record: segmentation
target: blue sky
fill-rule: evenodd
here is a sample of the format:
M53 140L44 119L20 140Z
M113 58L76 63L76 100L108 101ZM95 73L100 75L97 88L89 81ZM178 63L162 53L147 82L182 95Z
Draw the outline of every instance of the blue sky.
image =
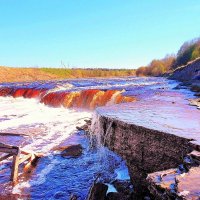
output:
M162 58L168 53L176 53L183 42L200 36L200 1L194 0L89 0L0 0L0 65L8 66L29 67L41 66L52 67L61 67L61 61L71 67L87 67L134 68L147 64L154 58Z

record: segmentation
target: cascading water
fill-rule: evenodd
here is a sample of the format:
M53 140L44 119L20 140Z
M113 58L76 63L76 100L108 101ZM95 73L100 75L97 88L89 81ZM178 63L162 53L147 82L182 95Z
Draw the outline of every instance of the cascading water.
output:
M81 108L94 109L99 106L103 106L107 104L108 102L108 105L112 104L116 104L130 102L136 101L134 97L130 97L122 96L122 91L112 90L108 90L106 91L90 89L81 91L70 91L72 92L64 91L58 91L54 92L42 89L40 90L36 89L22 88L13 89L9 88L0 88L0 96L11 96L15 98L19 97L30 98L39 98L40 102L53 107L59 107L63 106L69 108L75 107L76 108Z
M20 137L16 140L4 136L0 137L2 142L21 146L25 150L43 154L43 157L39 161L38 165L31 175L30 180L28 175L22 173L19 178L19 182L12 190L9 186L10 170L7 168L8 162L1 163L4 172L0 174L1 179L0 182L1 195L5 196L9 194L11 189L13 195L22 199L30 195L32 199L48 198L57 194L60 192L65 196L61 198L65 199L72 194L77 194L82 200L86 196L90 186L97 175L97 174L101 174L101 179L114 180L115 175L113 169L114 162L117 167L120 163L120 159L106 149L96 149L90 150L87 138L84 134L80 133L73 135L76 131L76 126L80 126L84 124L84 119L87 119L91 117L91 112L70 110L63 108L55 108L53 109L38 103L35 99L30 100L21 98L14 99L11 97L1 98L0 97L1 104L4 108L4 115L1 116L0 129L5 132L24 133L30 136L28 138ZM79 158L66 159L61 157L58 152L54 150L54 147L59 146L65 146L69 144L75 144L80 143L84 149L84 154ZM63 185L62 190L58 189L59 185ZM44 187L42 194L40 187ZM50 191L49 187L53 187L53 191ZM5 117L10 120L4 120L3 117ZM56 184L52 186L48 184L51 183ZM74 184L72 188L68 191L72 184ZM18 113L13 117L13 113ZM59 169L61 174L58 174Z
M14 188L10 185L9 178L10 178L9 161L1 162L0 171L0 198L14 198L25 199L29 198L34 199L69 199L70 195L75 194L81 199L85 199L90 187L98 174L101 174L101 179L106 183L110 183L117 178L124 179L128 178L128 172L126 167L120 158L101 145L100 130L98 124L98 114L96 121L93 116L92 130L96 126L96 140L99 148L91 148L88 140L85 134L76 131L76 126L80 126L84 124L85 119L91 118L92 114L91 111L97 107L102 106L121 103L134 102L136 98L139 99L146 91L147 96L152 95L156 92L156 88L163 87L166 82L162 79L141 79L131 78L127 79L102 79L96 80L92 79L84 80L79 80L47 82L4 84L0 84L0 132L24 133L28 136L0 136L1 142L19 146L26 150L43 154L36 167L31 173L22 173L22 169L20 169L19 183ZM82 145L84 150L82 155L78 158L63 158L58 151L53 148L57 146L64 146L77 143ZM141 89L137 90L138 86Z

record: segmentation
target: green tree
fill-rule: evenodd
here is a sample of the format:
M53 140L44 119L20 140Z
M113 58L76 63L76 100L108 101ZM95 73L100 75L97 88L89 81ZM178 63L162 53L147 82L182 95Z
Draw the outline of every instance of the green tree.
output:
M174 68L176 68L180 66L185 65L189 62L194 60L199 57L200 57L200 38L198 38L193 40L192 40L184 43L179 50L177 54L177 58L175 63L173 67Z

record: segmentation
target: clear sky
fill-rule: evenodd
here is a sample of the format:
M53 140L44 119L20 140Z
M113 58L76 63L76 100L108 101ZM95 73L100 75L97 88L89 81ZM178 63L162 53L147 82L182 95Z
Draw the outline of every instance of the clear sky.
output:
M81 67L108 67L113 68L117 67L134 68L147 64L154 58L162 58L168 53L176 53L183 42L200 36L200 1L196 0L0 0L0 65L12 66L35 67L33 66L61 67L61 59L65 65Z

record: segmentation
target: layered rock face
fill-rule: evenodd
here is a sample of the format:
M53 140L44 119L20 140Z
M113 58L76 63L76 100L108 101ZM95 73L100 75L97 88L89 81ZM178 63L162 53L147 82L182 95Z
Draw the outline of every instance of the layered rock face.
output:
M151 192L157 199L164 200L178 199L199 200L200 196L200 190L199 192L200 184L200 180L199 182L200 174L200 167L192 167L189 171L189 172L181 174L177 173L177 169L172 169L159 172L156 172L148 175L147 182L148 180L149 185L148 187Z
M134 189L137 194L146 193L149 183L146 179L148 174L173 168L176 168L184 162L184 158L190 153L195 150L200 151L200 121L200 112L194 107L188 105L184 95L181 95L176 92L165 93L160 96L156 96L142 101L135 102L131 104L117 105L97 109L91 127L92 131L97 137L98 142L118 154L126 161L131 179L134 186Z
M101 142L104 145L121 156L126 160L130 175L133 183L135 187L137 193L140 192L146 188L146 178L148 173L171 168L175 167L183 161L184 156L188 154L193 149L190 144L189 139L179 137L174 135L166 134L166 133L131 124L104 116L98 115L97 113L97 118L98 118L95 130L99 134Z

